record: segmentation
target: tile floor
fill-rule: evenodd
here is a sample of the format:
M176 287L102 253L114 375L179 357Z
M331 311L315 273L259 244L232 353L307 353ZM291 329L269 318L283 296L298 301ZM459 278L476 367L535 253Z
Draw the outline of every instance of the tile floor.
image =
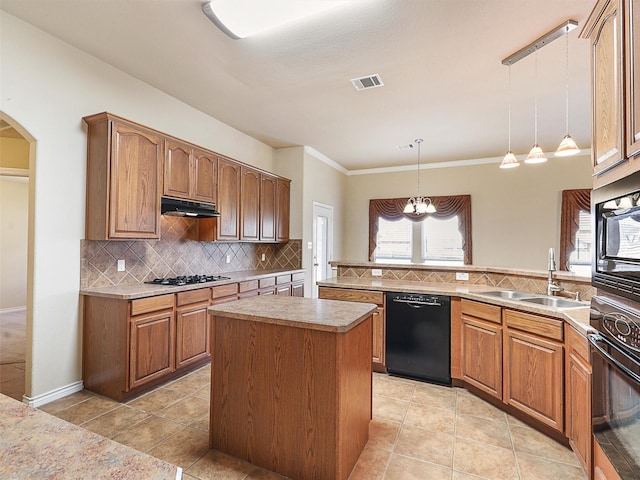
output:
M374 417L370 430L370 439L351 475L349 480L427 480L431 479L470 480L490 479L523 480L582 480L586 479L572 451L487 403L463 389L442 387L374 373ZM230 480L253 479L271 480L283 477L208 448L208 415L210 367L206 366L188 375L123 404L85 391L80 392L43 406L44 411L183 468L185 479L219 479Z
M25 391L25 359L26 337L26 310L18 310L20 311L0 312L0 393L21 401Z

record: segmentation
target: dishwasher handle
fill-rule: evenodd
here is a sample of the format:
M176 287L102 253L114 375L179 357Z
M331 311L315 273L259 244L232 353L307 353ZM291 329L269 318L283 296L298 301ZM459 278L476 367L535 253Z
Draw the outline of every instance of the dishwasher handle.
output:
M427 302L412 300L407 300L399 298L395 298L391 301L398 303L403 303L413 308L420 308L423 306L442 306L442 304L437 301L433 301Z

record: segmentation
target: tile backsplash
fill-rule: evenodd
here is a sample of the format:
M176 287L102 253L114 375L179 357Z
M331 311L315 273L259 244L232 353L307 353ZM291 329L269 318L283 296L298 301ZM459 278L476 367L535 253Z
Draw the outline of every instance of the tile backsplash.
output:
M196 237L198 220L163 216L161 220L161 240L109 241L81 240L81 288L89 288L122 284L139 283L156 278L195 274L223 274L227 272L247 270L301 268L302 258L302 240L291 240L287 243L275 244L232 242L201 242L190 239ZM117 260L125 259L125 271L117 272ZM261 255L265 253L265 261L261 261ZM231 263L225 263L228 255Z

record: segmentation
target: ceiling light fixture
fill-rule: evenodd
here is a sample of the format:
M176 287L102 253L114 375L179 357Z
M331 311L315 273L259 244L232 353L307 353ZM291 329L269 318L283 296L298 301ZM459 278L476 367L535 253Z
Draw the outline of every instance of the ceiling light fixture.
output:
M560 144L555 152L555 156L569 156L577 154L581 151L569 133L569 56L568 51L569 45L568 38L569 28L565 26L565 87L566 85L565 94L565 127L566 132Z
M418 196L409 198L403 212L409 214L420 216L430 213L435 213L436 209L435 206L430 198L420 196L420 158L421 148L420 146L423 141L421 138L414 141L418 146L418 163L417 174Z
M505 156L499 167L504 169L518 167L520 163L512 152L511 147L511 103L512 99L511 76L511 65L509 65L509 96L508 119L508 151Z
M534 99L534 144L525 161L525 163L531 164L547 162L547 158L538 143L537 137L538 131L538 108L537 93L538 87L537 83L538 75L538 55L536 49L535 56Z
M296 21L346 3L346 0L308 0L304 1L296 0L213 0L203 4L203 13L221 30L230 37L234 39L240 39Z

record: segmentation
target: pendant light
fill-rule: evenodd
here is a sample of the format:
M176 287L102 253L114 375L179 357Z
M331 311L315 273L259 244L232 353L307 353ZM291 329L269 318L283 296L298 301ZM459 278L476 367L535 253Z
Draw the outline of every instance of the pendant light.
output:
M537 98L538 94L537 90L538 90L537 80L538 76L538 50L536 47L535 54L535 66L534 89L534 144L525 161L525 163L531 164L547 162L547 158L539 145L537 140L538 128L538 100Z
M418 147L418 153L417 184L418 187L417 196L409 198L403 212L406 213L421 216L430 213L435 213L436 209L430 198L420 196L420 162L421 144L424 140L422 138L414 140Z
M565 39L565 84L566 88L565 95L566 99L565 104L565 122L566 132L559 146L555 152L555 156L569 156L574 155L580 152L580 150L575 142L569 134L569 68L568 39L569 28L566 26Z
M509 65L509 95L508 118L508 151L505 156L499 167L504 169L517 167L521 164L519 162L511 150L511 103L512 99L511 78L511 65Z

